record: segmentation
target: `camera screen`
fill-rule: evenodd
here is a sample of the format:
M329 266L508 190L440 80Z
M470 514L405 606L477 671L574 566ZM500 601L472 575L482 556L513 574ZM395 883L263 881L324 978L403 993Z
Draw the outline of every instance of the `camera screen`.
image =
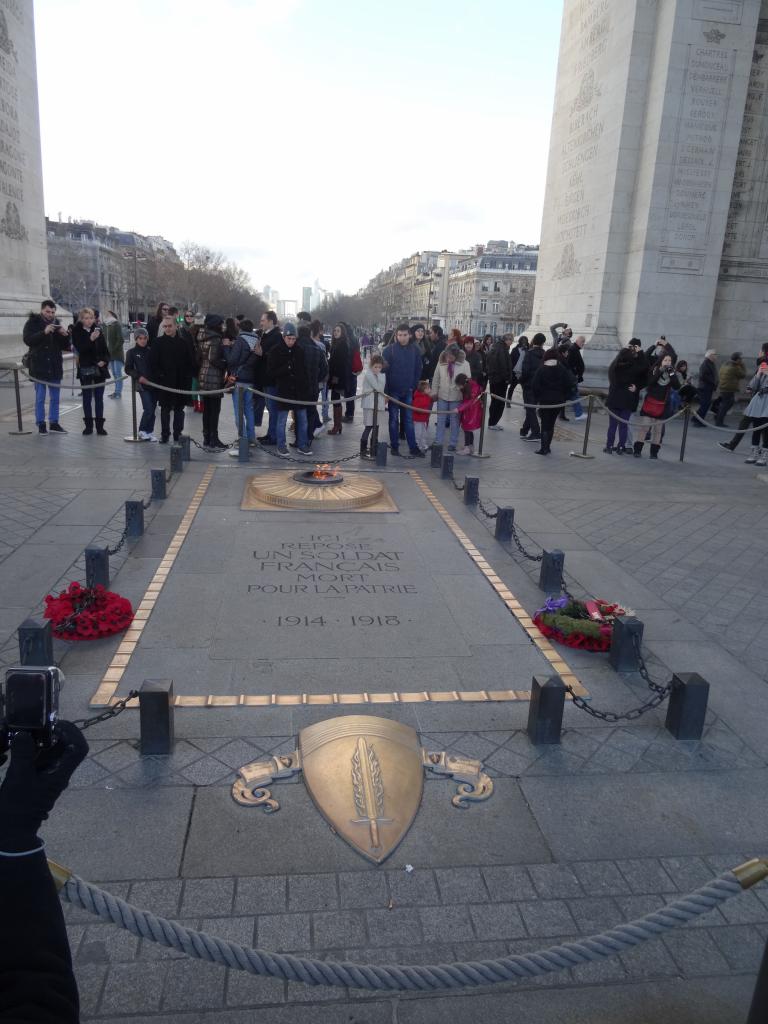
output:
M46 694L49 686L49 679L47 673L26 670L18 672L11 672L6 676L5 689L6 718L9 728L27 730L43 728L46 724L47 704Z

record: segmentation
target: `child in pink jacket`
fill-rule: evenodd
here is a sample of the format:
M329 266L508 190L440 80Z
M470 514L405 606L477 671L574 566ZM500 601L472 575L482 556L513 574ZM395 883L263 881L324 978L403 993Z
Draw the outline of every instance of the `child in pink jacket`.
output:
M455 383L461 391L463 398L458 407L459 422L464 432L465 447L458 454L473 455L474 431L481 428L484 410L480 397L482 393L482 389L476 380L470 378L465 374L458 374Z

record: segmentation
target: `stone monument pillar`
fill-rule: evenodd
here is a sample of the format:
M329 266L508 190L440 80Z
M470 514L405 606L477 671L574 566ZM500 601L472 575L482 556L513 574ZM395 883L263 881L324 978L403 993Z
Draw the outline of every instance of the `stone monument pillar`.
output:
M768 11L768 0L565 0L533 319L535 329L546 330L551 322L565 321L588 338L587 368L603 372L618 348L636 335L648 346L662 333L695 370L710 341L724 354L767 336L762 313L768 269L768 138L764 59L768 46L768 27L760 20Z
M39 309L40 302L48 295L48 273L43 194L33 12L33 0L10 0L0 4L0 358L22 352L21 333L24 321L30 309Z

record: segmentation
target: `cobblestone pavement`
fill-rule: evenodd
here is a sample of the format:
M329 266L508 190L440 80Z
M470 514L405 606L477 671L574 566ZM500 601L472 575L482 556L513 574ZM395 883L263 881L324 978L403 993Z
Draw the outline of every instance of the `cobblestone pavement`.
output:
M128 712L89 731L90 757L72 782L66 831L76 837L91 803L95 809L87 844L144 861L114 872L105 853L104 887L159 914L248 945L368 962L431 963L530 951L638 917L766 849L755 848L754 835L768 835L755 807L764 806L767 751L766 663L760 652L759 587L768 551L760 526L767 492L759 471L717 448L715 431L695 431L682 466L677 460L680 425L669 428L659 463L601 455L604 417L593 421L592 461L570 459L567 452L580 449L582 423L559 426L553 457L540 459L518 437L514 409L503 418L504 431L486 436L487 461L457 456L454 476L478 475L483 501L512 506L526 548L565 550L567 582L575 593L624 600L646 624L644 650L654 678L667 679L670 671L699 671L712 682L710 709L701 743L677 743L663 727L663 710L626 725L597 724L569 707L561 746L534 749L524 733L526 705L435 707L421 735L424 745L481 758L500 788L554 786L574 802L589 829L602 827L608 837L600 860L562 852L581 843L525 796L520 797L539 830L521 864L504 845L490 852L479 842L476 863L459 866L341 870L320 862L315 873L259 870L267 854L276 857L262 816L243 810L254 836L252 869L215 878L181 867L194 805L222 797L242 763L295 748L296 720L280 709L250 720L238 709L186 710L176 717L176 746L171 758L140 758L136 749L137 719ZM390 996L294 985L224 970L163 950L71 907L65 908L86 1021L116 1024L243 1024L247 1021L377 1024L524 1020L528 1024L655 1020L655 1024L737 1024L744 1020L768 923L768 892L764 884L687 927L625 955L533 982L450 996ZM121 534L124 500L148 495L149 468L168 465L167 448L124 443L131 419L126 402L107 402L109 438L81 437L78 410L68 403L66 437L0 437L0 663L15 660L14 629L26 615L40 610L43 595L83 573L82 550L96 540L113 545ZM116 590L139 598L210 459L196 451L164 502L150 508L142 557L128 544L112 562ZM541 602L536 564L492 540L493 523L463 508L461 496L424 463L387 468L388 474L414 467L501 573L529 612ZM567 652L599 706L625 707L648 696L641 679L611 673L605 656ZM107 643L55 650L69 677L65 694L71 716L81 716L113 649ZM316 443L317 460L351 453L359 436L355 428ZM638 856L618 855L624 833L657 813ZM212 816L210 847L225 850L236 838ZM311 843L323 825L295 822L294 844ZM220 479L244 471L227 455L215 457ZM702 841L697 818L707 815L724 829ZM456 837L466 846L472 819L457 812ZM164 832L180 828L177 852L167 858ZM273 467L273 459L256 452L250 471ZM662 804L675 789L688 795L686 806ZM228 406L222 416L224 439L233 436ZM200 418L189 414L190 430L199 437ZM499 818L513 813L499 802Z
M743 860L741 853L717 856L650 858L431 870L334 873L289 876L156 879L104 885L111 893L189 927L247 946L352 962L432 964L529 952L590 935L645 915L712 879L717 873ZM349 1001L387 999L392 1020L399 1020L397 1003L424 997L407 993L396 998L359 990L316 989L205 964L100 922L81 909L64 905L86 1020L99 1020L154 1012L181 1014L178 1020L196 1020L200 1010L276 1006L286 1003L334 1002L345 1013L331 1020L360 1020ZM761 890L745 893L698 919L692 927L672 932L619 956L537 979L494 987L494 993L544 986L567 990L579 986L751 974L757 969L768 930L768 898Z

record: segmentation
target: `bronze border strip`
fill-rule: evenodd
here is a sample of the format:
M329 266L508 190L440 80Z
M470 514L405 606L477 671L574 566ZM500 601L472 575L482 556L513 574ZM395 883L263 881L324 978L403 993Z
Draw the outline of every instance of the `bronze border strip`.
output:
M472 560L538 649L547 660L555 673L579 696L588 696L588 692L557 650L552 645L538 630L531 617L483 556L468 536L460 527L416 471L408 470L408 475L412 477L443 521L452 532Z
M115 702L115 694L127 666L171 570L178 554L188 534L195 516L203 500L215 472L215 467L209 464L200 482L159 566L148 586L144 596L135 613L133 622L125 633L96 691L90 699L90 706L105 706Z

